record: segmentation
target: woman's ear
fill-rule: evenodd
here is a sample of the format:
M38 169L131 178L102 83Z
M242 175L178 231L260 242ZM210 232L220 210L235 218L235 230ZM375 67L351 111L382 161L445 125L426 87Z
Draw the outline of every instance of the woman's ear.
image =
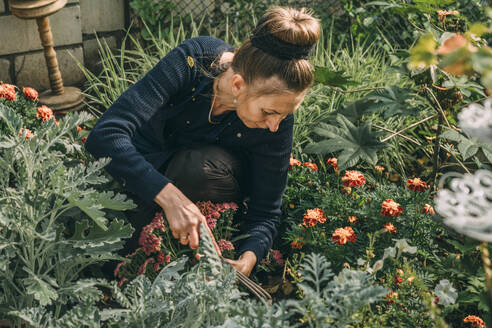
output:
M237 73L234 73L231 79L232 94L233 92L234 97L237 97L246 90L247 86L245 81L241 75Z

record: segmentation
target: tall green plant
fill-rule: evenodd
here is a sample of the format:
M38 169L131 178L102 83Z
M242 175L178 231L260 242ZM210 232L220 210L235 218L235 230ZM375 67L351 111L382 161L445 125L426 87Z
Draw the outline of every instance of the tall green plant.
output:
M60 120L57 126L54 120L47 121L30 137L20 130L25 128L23 119L11 109L0 104L0 119L7 125L8 132L0 137L0 315L4 316L10 311L39 306L53 306L55 319L66 310L78 288L87 283L79 280L84 269L91 265L120 257L113 253L122 246L122 238L128 238L132 232L132 227L117 219L109 220L111 216L104 210L123 211L134 207L133 203L120 194L96 189L108 181L101 170L109 161L105 158L90 164L76 159L82 147L76 139L76 127L88 121L92 117L85 113L70 115ZM12 326L21 326L19 321Z

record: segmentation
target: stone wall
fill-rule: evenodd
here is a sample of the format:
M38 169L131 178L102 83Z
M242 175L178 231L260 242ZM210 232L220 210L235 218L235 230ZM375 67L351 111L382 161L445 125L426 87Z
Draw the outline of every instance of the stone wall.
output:
M101 41L106 41L111 48L116 48L120 46L124 28L128 28L128 5L126 0L68 0L67 5L60 11L49 17L56 51L60 69L65 85L80 85L84 80L84 75L77 65L75 59L93 71L97 69L98 51L96 33ZM30 86L42 91L49 88L48 73L35 20L21 20L9 12L8 0L0 0L0 81L11 83L20 86Z

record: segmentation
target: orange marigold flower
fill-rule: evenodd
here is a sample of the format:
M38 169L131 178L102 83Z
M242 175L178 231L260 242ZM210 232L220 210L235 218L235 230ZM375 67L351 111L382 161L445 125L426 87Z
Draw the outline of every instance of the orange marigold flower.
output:
M45 105L41 105L43 106L38 107L36 117L42 119L42 122L44 122L53 118L53 112L50 108Z
M291 242L291 248L294 249L302 249L304 244L303 237L298 237L298 238Z
M425 191L428 187L428 185L423 181L419 178L416 178L412 179L408 179L407 182L407 187L411 190L417 192L421 192Z
M382 206L381 214L386 217L397 217L401 214L403 214L403 209L400 205L400 204L391 199L387 199L382 203L381 207Z
M23 87L23 93L26 98L32 101L36 101L38 98L38 93L34 88L28 87Z
M23 128L21 128L18 134L19 137L23 137L22 136L24 132L25 131L25 139L28 140L32 138L33 136L34 138L34 133L29 129L25 128L25 130Z
M314 171L318 171L318 169L317 164L309 162L305 162L304 161L303 166L308 167Z
M289 169L291 169L295 166L300 166L301 164L302 163L298 160L293 158L292 153L291 155L289 165Z
M375 169L380 173L382 173L385 169L383 166L377 165L376 164Z
M385 226L383 226L386 231L391 234L395 234L397 232L397 228L390 222L385 224L383 225Z
M326 162L327 164L332 166L336 171L338 168L337 158L329 158Z
M320 208L316 208L314 209L308 209L304 215L303 218L303 222L304 226L309 227L315 226L318 222L323 224L326 220L326 216L324 214L323 210L319 209Z
M346 171L344 176L341 180L344 184L344 186L349 187L359 187L365 184L366 180L363 174L359 171L351 170L347 170L349 171Z
M399 276L403 276L404 275L404 271L401 269L397 269L396 272Z
M435 212L432 206L428 204L425 204L424 206L423 213L426 214L435 214Z
M465 323L470 322L468 323L472 323L472 326L475 327L485 327L485 323L484 322L480 317L473 315L468 315L464 320Z
M340 228L336 229L332 236L332 241L338 244L339 245L343 245L347 243L348 242L355 242L356 238L355 234L353 230L350 226L346 226L345 228Z
M17 98L16 93L15 86L10 84L4 83L2 84L0 84L0 98L4 98L10 101L15 101Z
M79 132L83 129L81 127L77 125L76 127L77 131L78 132Z
M349 216L347 219L348 222L352 224L353 223L357 222L358 220L356 216Z

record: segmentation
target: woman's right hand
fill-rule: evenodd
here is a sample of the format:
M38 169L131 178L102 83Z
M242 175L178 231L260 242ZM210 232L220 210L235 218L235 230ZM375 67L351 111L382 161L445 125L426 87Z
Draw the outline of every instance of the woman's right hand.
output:
M178 239L184 245L189 244L190 248L195 249L199 246L200 224L203 222L211 237L215 247L219 254L222 255L207 224L205 217L201 213L197 206L192 202L175 186L171 183L168 183L157 195L154 200L157 203L163 208L168 223L174 237ZM187 236L187 239L181 238Z

